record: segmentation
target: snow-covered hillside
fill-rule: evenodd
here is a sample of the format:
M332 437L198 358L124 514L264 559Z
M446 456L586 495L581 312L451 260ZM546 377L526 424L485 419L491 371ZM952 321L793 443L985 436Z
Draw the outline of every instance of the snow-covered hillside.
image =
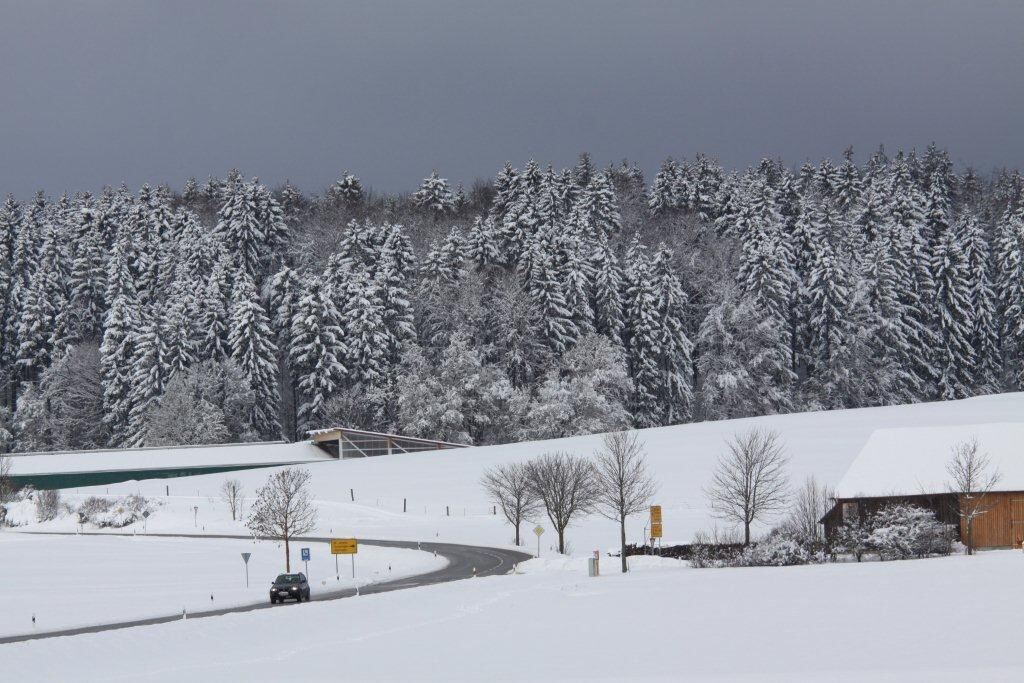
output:
M501 545L511 542L510 528L491 514L491 508L478 482L487 466L527 459L548 451L561 450L583 455L592 454L602 440L597 435L546 441L309 464L315 498L320 502L322 533L413 540L435 539ZM1013 422L1024 420L1024 393L973 398L960 401L774 416L657 428L641 431L651 469L661 485L655 501L664 507L666 543L691 541L694 532L716 524L707 507L703 491L729 436L759 426L779 431L789 456L789 473L795 485L811 474L828 485L837 483L874 430L895 427L924 427L959 424ZM241 529L219 506L217 491L225 478L239 478L250 495L267 477L268 469L237 473L128 483L95 488L92 492L119 494L136 493L162 497L168 485L172 490L166 505L149 520L150 531L179 531L181 519L192 520L188 515L168 514L163 510L183 512L199 504L200 525L213 532ZM577 553L616 546L614 524L594 515L570 527L568 540ZM640 516L630 523L629 540L642 540L644 521ZM48 528L72 528L70 519L49 523ZM554 538L549 529L541 541L545 553ZM549 528L546 519L534 520Z

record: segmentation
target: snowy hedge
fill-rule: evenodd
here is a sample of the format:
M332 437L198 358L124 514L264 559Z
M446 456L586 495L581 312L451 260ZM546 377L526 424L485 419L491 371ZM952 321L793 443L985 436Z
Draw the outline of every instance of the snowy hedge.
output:
M122 528L143 519L143 513L154 509L152 503L144 497L136 495L130 495L121 499L112 499L97 497L87 498L78 508L79 521L83 523L88 523L101 528Z

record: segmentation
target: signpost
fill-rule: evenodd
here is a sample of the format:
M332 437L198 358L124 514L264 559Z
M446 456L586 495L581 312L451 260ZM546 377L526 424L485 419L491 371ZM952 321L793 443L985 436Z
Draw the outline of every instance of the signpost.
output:
M249 586L248 563L251 556L251 552L242 552L241 554L243 561L245 565L246 583L247 589Z
M301 548L301 559L305 565L305 572L308 580L309 573L308 570L308 563L310 559L310 548Z
M142 514L144 521L144 533L148 533L148 517L150 516L150 512L148 510L144 510Z
M533 531L537 537L537 557L540 557L540 538L544 531L543 527L539 525L533 529Z
M340 580L340 575L338 567L338 555L343 554L347 554L351 556L352 564L352 578L355 579L355 555L358 551L358 543L356 538L347 538L345 539L331 539L330 543L331 553L335 556L336 564L336 578Z
M651 551L653 555L655 540L659 540L663 537L662 515L662 509L660 505L652 505L650 508L650 531Z

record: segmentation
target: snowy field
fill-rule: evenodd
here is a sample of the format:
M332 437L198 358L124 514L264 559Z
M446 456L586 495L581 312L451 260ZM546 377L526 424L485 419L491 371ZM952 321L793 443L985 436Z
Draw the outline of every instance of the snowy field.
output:
M999 550L978 555L898 562L766 568L692 570L679 563L639 567L634 573L587 578L579 561L524 563L521 575L485 578L362 598L105 633L0 646L5 675L14 680L218 681L337 680L360 681L842 681L1019 681L1024 674L1024 650L1019 646L1020 578L1024 572L1024 553Z
M0 636L21 634L181 613L182 609L193 611L267 602L269 584L283 568L283 551L276 543L221 539L151 538L142 537L50 536L0 532L0 580L4 602L0 612ZM352 582L349 558L341 558L341 581L336 580L334 560L326 544L300 542L295 545L312 549L308 575L312 594L441 569L446 561L425 552L361 545L356 562L356 581ZM248 590L241 552L251 552ZM292 571L305 571L304 564L293 560Z
M488 466L515 461L522 461L548 451L559 450L590 456L600 444L599 435L548 441L309 464L314 494L320 505L320 533L406 540L434 540L504 546L512 541L510 527L494 515L478 481ZM723 524L712 518L703 492L729 437L738 432L759 426L779 431L790 460L789 470L792 483L798 486L806 476L814 474L820 482L836 485L875 429L1021 421L1024 416L1024 394L1016 393L936 403L773 416L642 430L650 468L661 484L655 502L663 505L665 544L691 542L694 532ZM245 533L241 523L232 523L216 492L227 477L241 479L249 496L265 481L270 469L176 479L133 482L68 492L119 495L140 492L166 501L148 522L150 531L220 532ZM567 538L576 554L616 547L617 533L613 523L594 515L571 526ZM524 532L538 523L549 529L542 539L542 553L548 554L555 538L546 519L539 517L526 526ZM629 524L629 541L642 541L645 520L639 515ZM73 520L65 518L43 526L49 528L74 529ZM934 453L943 463L948 460L951 443ZM194 526L192 507L199 506L198 528ZM536 549L534 536L527 533L527 547ZM168 485L172 496L163 498Z

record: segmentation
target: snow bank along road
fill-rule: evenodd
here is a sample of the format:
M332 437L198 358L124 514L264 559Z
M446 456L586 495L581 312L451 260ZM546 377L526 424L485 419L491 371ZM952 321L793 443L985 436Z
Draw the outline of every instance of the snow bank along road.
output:
M531 559L531 555L510 550L446 543L425 543L389 540L359 539L360 544L383 547L399 548L435 552L448 562L444 568L422 574L364 586L357 590L361 595L393 591L460 580L474 577L506 574L512 571L516 563ZM177 621L183 619L181 614L170 615L75 628L5 637L0 638L0 644L105 631ZM188 619L208 617L271 608L268 600L260 603L188 613ZM334 600L356 596L356 588L347 589L311 595L313 601ZM242 535L150 534L149 536L172 538L225 538L246 540L252 537ZM293 538L292 543L311 542L329 543L330 538L312 537Z

